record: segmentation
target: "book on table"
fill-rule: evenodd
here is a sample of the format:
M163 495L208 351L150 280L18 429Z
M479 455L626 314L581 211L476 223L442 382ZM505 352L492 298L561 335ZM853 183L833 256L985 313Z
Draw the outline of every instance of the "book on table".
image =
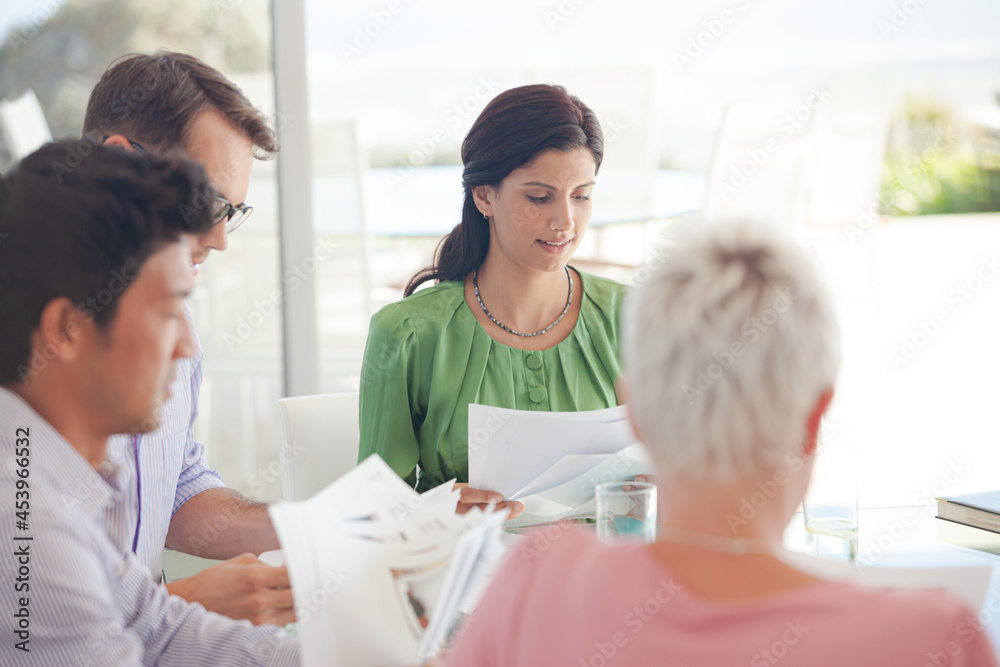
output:
M965 494L936 498L938 504L937 517L944 520L1000 534L1000 490L993 491Z

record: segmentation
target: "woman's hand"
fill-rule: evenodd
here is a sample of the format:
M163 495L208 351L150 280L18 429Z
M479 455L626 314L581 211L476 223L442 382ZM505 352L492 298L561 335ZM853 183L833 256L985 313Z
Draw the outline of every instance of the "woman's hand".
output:
M463 514L475 507L485 510L489 502L496 502L496 510L510 509L509 520L518 516L524 511L524 504L513 500L504 502L502 495L497 492L472 488L466 483L456 483L455 487L460 489L462 494L455 512Z

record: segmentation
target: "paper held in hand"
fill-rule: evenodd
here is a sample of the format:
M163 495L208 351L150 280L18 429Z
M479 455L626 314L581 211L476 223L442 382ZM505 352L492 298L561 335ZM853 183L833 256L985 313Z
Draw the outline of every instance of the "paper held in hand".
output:
M636 475L653 473L645 448L639 443L628 421L625 406L593 411L569 412L526 411L469 404L469 486L499 492L506 499L524 502L525 510L521 516L506 523L507 527L525 526L568 518L593 518L595 511L594 488L598 483L628 480Z
M477 510L461 515L454 513L460 495L451 482L419 495L396 475L376 454L308 500L271 505L270 512L290 575L305 667L336 665L381 665L387 667L421 664L441 651L460 613L473 608L505 551L500 539L506 512L484 512Z

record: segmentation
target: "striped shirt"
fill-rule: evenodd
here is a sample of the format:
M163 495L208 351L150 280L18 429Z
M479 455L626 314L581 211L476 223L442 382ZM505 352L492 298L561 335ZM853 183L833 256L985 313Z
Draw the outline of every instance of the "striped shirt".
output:
M115 435L108 440L108 458L121 468L120 480L124 502L106 513L106 531L112 541L124 551L133 549L138 560L149 569L157 581L161 579L162 557L167 532L172 515L194 495L211 488L226 487L217 472L209 467L204 460L204 445L193 438L193 425L198 413L198 401L202 378L203 352L199 342L196 356L178 360L176 364L177 375L170 389L170 396L163 407L162 423L155 431L141 435ZM194 327L190 311L185 308L193 333Z
M4 497L0 501L0 665L58 665L63 667L93 665L300 665L299 641L275 626L255 626L246 621L233 621L166 593L165 588L156 584L130 551L123 552L110 541L104 529L105 514L122 501L114 464L106 463L100 473L26 403L9 390L0 387L0 486ZM17 490L24 492L19 502L28 502L19 510L15 504Z

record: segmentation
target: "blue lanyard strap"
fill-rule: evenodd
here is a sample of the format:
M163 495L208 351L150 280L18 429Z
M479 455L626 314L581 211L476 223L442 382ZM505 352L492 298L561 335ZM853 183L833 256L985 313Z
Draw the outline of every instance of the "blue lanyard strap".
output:
M141 521L141 509L142 505L141 496L141 475L139 461L138 443L139 439L139 435L132 435L132 443L135 462L136 477L137 512L135 532L132 545L132 552L137 555L137 548L139 537L139 532Z

